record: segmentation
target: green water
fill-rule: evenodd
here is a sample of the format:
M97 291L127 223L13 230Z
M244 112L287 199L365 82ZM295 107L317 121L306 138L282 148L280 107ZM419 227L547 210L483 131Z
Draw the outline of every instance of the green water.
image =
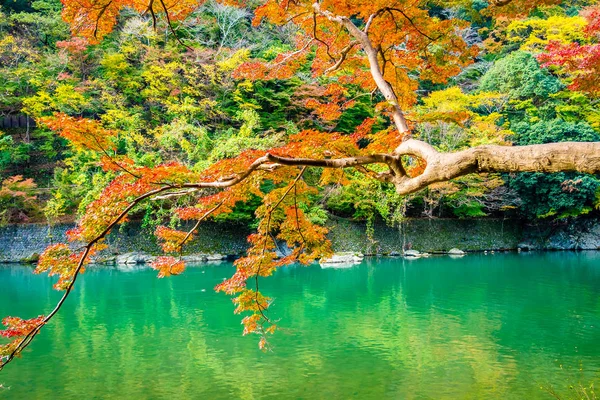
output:
M569 399L569 385L600 383L600 253L549 253L541 254L470 255L461 259L435 258L410 261L399 259L366 260L362 265L346 269L322 269L318 266L286 268L262 283L261 289L276 299L271 314L284 329L272 339L272 352L259 352L256 337L241 337L240 317L232 314L233 306L227 297L210 289L233 271L230 264L190 267L183 276L158 280L152 270L142 269L127 272L109 268L90 268L83 276L75 291L60 313L29 348L23 358L8 366L0 375L0 383L11 388L0 392L0 399L185 398L210 399L244 398L301 399L474 398L523 399L551 397L539 386L550 386ZM59 294L51 290L51 279L30 274L26 266L0 266L0 315L12 314L29 317L51 309Z

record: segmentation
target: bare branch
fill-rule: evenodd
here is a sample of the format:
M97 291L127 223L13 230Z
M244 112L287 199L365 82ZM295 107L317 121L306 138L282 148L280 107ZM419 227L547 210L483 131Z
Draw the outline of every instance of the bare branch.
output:
M190 188L190 189L183 190L175 192L168 193L163 195L156 196L151 199L154 201L159 201L174 198L180 197L193 193L197 192L199 189L194 188Z
M341 66L346 59L348 54L358 43L356 42L351 42L350 44L343 49L342 49L340 57L335 63L335 64L330 67L324 71L325 75L336 70Z
M384 7L383 9L381 9L369 16L368 20L367 21L363 30L364 33L367 34L374 20L386 10Z
M189 46L184 43L183 42L177 35L177 34L172 24L168 10L167 6L165 5L164 0L159 0L165 13L167 24L170 30L173 34L176 40L183 46L189 50L193 51L193 49Z
M431 41L435 41L440 38L439 37L435 38L433 38L427 34L422 31L414 22L412 18L411 18L402 10L398 8L387 8L386 11L387 11L391 14L394 21L395 23L395 18L394 18L392 13L390 12L394 11L399 12L411 25L417 32Z

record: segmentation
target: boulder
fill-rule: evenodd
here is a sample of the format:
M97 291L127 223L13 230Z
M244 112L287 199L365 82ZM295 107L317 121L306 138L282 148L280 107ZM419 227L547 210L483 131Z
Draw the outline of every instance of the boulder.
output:
M538 247L533 244L528 242L522 242L517 245L517 249L521 251L529 251L534 250Z
M590 227L584 232L582 232L579 238L578 243L580 249L585 250L600 250L600 223L596 223Z
M285 242L278 242L275 251L277 259L278 258L282 258L292 254L292 250L289 248Z
M203 263L206 262L206 256L202 254L191 254L193 255L188 255L182 256L182 260L187 264Z
M148 254L140 252L130 252L132 253L127 253L117 256L114 263L121 265L138 264L142 264L151 262L155 258Z
M418 258L422 256L420 252L416 250L405 250L403 254L405 258Z
M360 253L346 252L336 253L329 258L319 260L321 266L341 265L346 265L350 266L360 264L364 258L364 255Z
M91 257L91 262L95 264L99 264L112 265L116 264L116 259L117 257L113 255L103 256L102 255L95 257Z
M453 248L448 251L449 256L450 255L458 256L462 256L466 254L465 252L457 248Z

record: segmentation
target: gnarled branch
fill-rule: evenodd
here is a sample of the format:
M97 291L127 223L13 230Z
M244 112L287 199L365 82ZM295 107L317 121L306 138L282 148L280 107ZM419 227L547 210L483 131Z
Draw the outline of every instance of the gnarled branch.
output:
M394 156L400 157L404 155L416 156L426 161L427 165L423 173L414 177L399 175L394 177L393 181L399 194L406 195L417 191L437 182L447 181L451 179L471 173L495 172L499 173L534 172L567 172L571 171L594 174L600 174L600 142L568 142L519 146L484 145L453 153L440 153L427 143L413 139L409 139L401 144L394 152Z

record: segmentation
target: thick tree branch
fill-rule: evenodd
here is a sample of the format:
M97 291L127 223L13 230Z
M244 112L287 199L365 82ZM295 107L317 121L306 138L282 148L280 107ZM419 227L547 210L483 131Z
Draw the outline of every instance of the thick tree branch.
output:
M322 10L319 3L315 2L313 6L315 13L325 17L331 21L336 22L345 27L348 31L361 45L367 56L371 74L378 88L388 102L393 107L392 114L392 118L396 127L401 134L410 131L402 110L399 105L398 99L391 85L385 80L379 63L377 50L373 45L369 38L368 34L364 31L358 28L348 17L336 15L326 10ZM369 27L372 22L371 17L368 23Z
M409 139L401 144L394 152L395 156L411 155L419 157L425 160L427 165L423 173L415 177L410 177L406 175L394 177L393 181L399 194L406 195L417 191L437 182L447 181L451 179L471 173L496 172L512 173L521 172L578 172L594 174L600 174L600 142L568 142L532 145L528 146L508 146L488 145L480 146L454 153L440 153L427 143L413 139Z
M363 165L379 163L388 164L395 162L397 160L394 156L387 154L376 154L365 156L350 157L335 159L322 159L300 158L291 158L278 156L271 154L267 154L266 157L272 162L283 165L290 166L309 166L331 168L345 168Z

